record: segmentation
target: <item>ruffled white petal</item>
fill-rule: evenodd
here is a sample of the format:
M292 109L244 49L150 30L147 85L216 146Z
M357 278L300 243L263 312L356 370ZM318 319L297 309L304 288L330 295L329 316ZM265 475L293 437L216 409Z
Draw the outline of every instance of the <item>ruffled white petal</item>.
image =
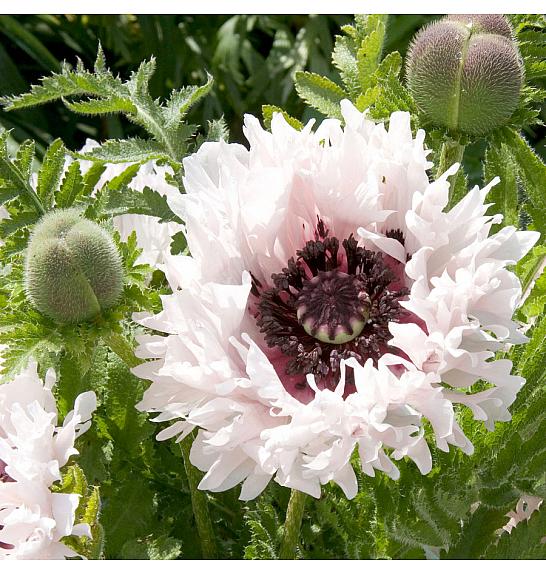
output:
M341 106L346 125L328 119L315 129L312 121L299 132L287 124L281 115L274 115L270 133L263 129L256 118L246 115L244 129L250 148L224 142L204 144L196 154L184 159L185 195L168 195L169 206L181 217L192 257L170 257L162 264L174 293L163 297L163 311L152 317L136 317L142 324L162 334L141 336L138 355L150 360L133 370L139 376L153 381L137 408L155 413L157 422L170 422L157 438L183 437L195 427L200 429L191 451L191 461L206 473L200 487L219 492L242 482L241 499L256 497L270 480L320 497L321 485L334 480L350 498L358 489L350 457L357 450L363 472L371 476L379 469L395 479L400 475L395 462L407 456L425 474L433 464L424 431L425 419L431 424L437 446L444 451L454 445L471 455L473 448L454 418L454 403L464 404L489 428L509 418L508 410L524 380L511 374L510 361L494 359L494 353L505 344L526 341L512 315L522 296L519 281L507 267L521 258L538 239L535 232L520 232L508 227L490 236L492 225L501 219L487 214L486 195L497 179L483 189L475 188L448 212L449 177L460 168L456 164L431 183L423 132L412 135L408 113L393 113L388 129L367 119L347 100ZM405 271L403 281L411 293L402 303L412 320L390 324L390 350L376 364L350 359L343 364L337 389L322 389L309 374L307 389L295 398L286 390L255 322L250 279L267 284L314 235L317 218L321 218L333 237L346 238L352 234L365 247L383 252L386 258ZM355 393L345 393L345 378L349 372L356 385ZM480 379L489 382L489 388L473 393L472 385ZM395 228L403 232L402 242L387 233Z

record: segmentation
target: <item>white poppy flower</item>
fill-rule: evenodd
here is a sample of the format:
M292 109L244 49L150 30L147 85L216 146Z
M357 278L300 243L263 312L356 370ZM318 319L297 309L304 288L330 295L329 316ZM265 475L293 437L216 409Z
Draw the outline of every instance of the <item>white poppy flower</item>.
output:
M346 125L328 118L313 132L311 122L300 132L289 126L280 114L274 116L269 134L252 115L245 118L245 133L251 148L221 142L204 144L197 153L184 160L186 195L168 195L171 208L183 219L191 257L171 257L164 265L173 293L163 297L163 312L136 319L161 334L141 337L138 355L149 360L133 370L138 376L153 381L137 408L157 414L155 422L172 421L157 439L182 438L197 426L200 430L191 450L191 461L206 474L199 488L220 492L242 482L241 499L256 497L271 479L318 497L321 485L333 479L352 498L358 489L350 458L357 448L363 471L372 476L377 469L397 478L396 460L409 456L425 474L433 465L422 423L430 421L438 447L446 451L453 444L472 454L472 446L455 421L454 402L465 405L491 429L496 420L505 421L523 379L510 374L511 362L492 358L501 345L526 341L511 318L522 291L518 279L505 267L520 259L537 240L538 234L507 227L490 237L491 226L502 218L487 214L486 194L496 180L483 189L474 188L452 210L447 210L449 184L446 178L458 169L457 165L430 183L423 131L412 136L409 113L393 113L388 129L367 119L347 101L341 103ZM489 383L487 389L473 392L472 384L482 379Z

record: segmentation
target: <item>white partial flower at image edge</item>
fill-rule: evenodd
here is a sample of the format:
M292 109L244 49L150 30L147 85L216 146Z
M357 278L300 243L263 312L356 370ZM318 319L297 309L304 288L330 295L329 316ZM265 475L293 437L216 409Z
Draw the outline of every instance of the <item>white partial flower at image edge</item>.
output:
M92 537L88 524L75 524L75 515L80 495L55 492L51 490L52 485L61 480L61 470L78 451L74 447L75 440L89 428L91 415L97 406L94 392L85 392L76 398L74 408L65 418L62 426L57 426L57 410L52 389L55 382L55 373L49 370L43 383L39 377L36 363L31 363L26 370L9 382L0 385L0 559L63 559L78 555L61 541L68 535Z

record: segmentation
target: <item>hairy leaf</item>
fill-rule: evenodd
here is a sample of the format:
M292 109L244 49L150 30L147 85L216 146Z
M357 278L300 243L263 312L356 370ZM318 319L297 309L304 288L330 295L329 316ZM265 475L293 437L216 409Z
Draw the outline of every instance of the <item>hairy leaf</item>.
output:
M342 119L340 103L348 95L339 86L330 80L317 74L306 72L297 72L295 76L296 88L299 95L303 100L316 109L327 116L339 119Z
M266 128L271 129L271 122L275 113L279 113L282 114L287 123L295 129L299 131L303 130L303 124L298 120L290 115L279 107L270 105L262 105L262 112Z
M169 158L161 144L150 140L145 140L137 138L132 138L125 140L108 140L99 147L84 153L76 153L75 156L84 159L98 162L115 163L130 163L134 162L141 163L151 160L163 160Z

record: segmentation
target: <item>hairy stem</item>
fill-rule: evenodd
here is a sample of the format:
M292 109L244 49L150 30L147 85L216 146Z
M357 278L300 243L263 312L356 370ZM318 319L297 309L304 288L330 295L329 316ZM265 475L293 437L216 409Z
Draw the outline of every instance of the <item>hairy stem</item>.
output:
M288 505L284 527L284 532L279 554L279 559L294 559L298 543L303 514L307 495L297 490L292 490Z
M520 301L520 307L524 303L530 294L532 290L535 281L541 276L544 271L546 267L546 255L537 259L532 267L526 275L526 276L521 279L522 289L522 295Z
M461 164L464 155L465 146L458 141L448 138L442 144L438 166L436 172L436 179L455 163ZM457 173L449 177L448 180L450 183L450 196L449 207L451 207L461 200L466 192L464 188L464 177L461 165Z
M32 202L38 214L42 217L46 212L46 211L39 197L30 184L18 169L14 169L13 172L18 180L22 190L23 190Z
M192 441L194 437L190 434L180 443L180 447L189 484L193 512L201 544L203 558L208 559L213 559L217 558L217 554L216 543L212 524L209 513L207 498L203 491L198 490L198 485L202 476L199 470L194 467L190 461L190 452Z

